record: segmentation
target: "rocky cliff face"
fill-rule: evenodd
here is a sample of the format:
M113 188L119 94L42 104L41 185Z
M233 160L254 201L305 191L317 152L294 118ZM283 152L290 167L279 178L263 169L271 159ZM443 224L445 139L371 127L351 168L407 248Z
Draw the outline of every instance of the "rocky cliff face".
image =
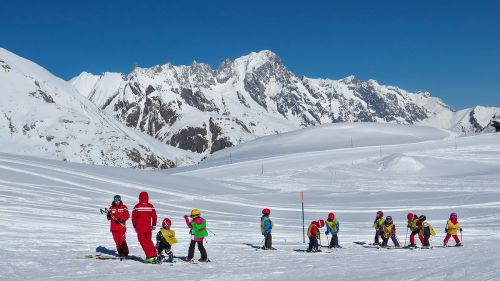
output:
M258 137L326 123L345 122L378 122L427 125L465 132L479 132L488 125L485 116L498 110L494 108L485 108L477 119L478 108L456 112L440 100L425 92L411 93L397 87L381 85L375 80L362 81L352 76L340 80L300 78L289 71L277 55L269 51L263 51L231 60L224 60L216 70L207 65L195 62L189 66L160 65L149 68L136 68L131 74L105 73L99 76L83 73L70 81L80 92L101 109L111 114L128 126L142 131L167 144L200 154L208 154Z

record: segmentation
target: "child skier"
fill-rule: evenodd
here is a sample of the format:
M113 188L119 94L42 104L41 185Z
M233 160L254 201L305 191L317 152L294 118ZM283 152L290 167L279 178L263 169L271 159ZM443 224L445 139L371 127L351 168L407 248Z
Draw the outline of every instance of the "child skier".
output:
M451 213L449 220L447 221L447 225L445 231L447 234L443 242L443 246L447 246L449 239L453 236L454 239L456 243L455 246L462 246L461 242L457 235L457 233L458 229L462 233L462 229L459 224L457 214L455 213Z
M264 246L261 248L265 250L270 250L274 249L272 246L272 237L271 233L274 226L272 222L269 217L270 213L270 209L266 208L262 210L261 225L261 232L264 237L265 241Z
M411 232L410 237L410 243L407 248L414 248L416 247L415 240L415 235L418 235L419 241L420 239L421 244L423 244L424 238L418 231L417 229L418 217L417 215L412 213L408 213L407 215L408 225L407 223L407 228L409 228Z
M328 247L331 248L339 248L338 235L337 235L339 231L339 222L335 216L334 213L328 213L328 218L326 222L327 229L324 235L329 235L327 234L331 233L332 237Z
M424 239L422 246L424 248L429 248L430 246L429 238L432 236L435 236L435 232L432 226L429 222L426 221L426 217L425 215L421 215L418 220L417 225L417 230L419 231L419 235L423 235Z
M129 212L127 206L122 203L120 195L115 195L112 203L109 209L108 208L107 218L110 222L110 230L113 236L118 254L121 257L127 257L129 253L129 250L127 245L125 233L126 233L126 222L129 218Z
M376 231L373 245L380 245L379 238L382 237L383 237L384 232L383 228L384 224L383 214L384 215L382 211L378 211L376 217L374 221L373 227Z
M162 254L163 250L168 257L167 262L173 262L173 253L171 250L171 246L176 243L177 243L177 239L175 237L175 231L171 230L170 231L171 221L169 218L165 218L162 223L162 227L156 236L156 247L158 255L158 260L161 261L164 257Z
M307 234L309 238L309 244L308 248L305 252L322 252L319 248L318 240L320 239L320 235L321 221L312 221L308 229ZM324 220L323 222L323 227L324 225Z
M389 238L391 238L392 242L393 242L395 247L399 248L400 246L399 242L396 236L396 227L393 222L393 220L391 216L387 216L384 223L383 230L384 230L382 247L386 247L388 243Z
M190 216L192 220L190 222L187 215L184 216L187 225L190 229L191 238L191 242L189 248L188 255L186 259L187 262L191 262L194 256L195 245L197 244L201 255L201 258L197 261L204 262L209 262L206 251L203 244L204 238L208 236L208 232L206 226L206 220L201 217L201 212L197 209L193 209Z

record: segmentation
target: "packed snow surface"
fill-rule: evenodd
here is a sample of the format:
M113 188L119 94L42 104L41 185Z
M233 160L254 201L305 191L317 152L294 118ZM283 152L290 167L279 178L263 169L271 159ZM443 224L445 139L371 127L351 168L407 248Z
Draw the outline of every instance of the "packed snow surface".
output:
M260 139L216 154L199 165L159 172L66 163L0 153L0 280L151 280L167 278L173 280L307 280L313 278L323 280L500 280L500 270L500 163L500 133L458 137L446 131L424 127L353 124L340 124L336 126L324 126ZM149 265L133 260L95 260L82 257L95 253L96 248L114 250L114 245L106 218L98 213L99 207L108 207L114 194L120 194L129 208L133 207L140 191L147 191L161 218L170 216L180 242L173 247L177 262L173 264ZM352 243L356 241L372 242L374 231L371 227L377 209L395 218L399 240L405 244L406 213L410 211L426 215L438 234L430 241L435 246L443 243L445 222L451 212L457 212L462 226L464 247L404 250L368 249ZM307 247L302 242L300 193L304 191L306 224L315 219L324 219L332 210L340 221L339 241L343 248L316 253L297 252ZM187 255L189 236L182 217L193 208L199 208L214 235L208 237L206 245L211 262L206 264L187 264L179 259ZM261 243L259 216L263 207L271 208L271 218L275 224L273 240L276 251L257 250ZM129 221L127 238L132 255L145 257Z

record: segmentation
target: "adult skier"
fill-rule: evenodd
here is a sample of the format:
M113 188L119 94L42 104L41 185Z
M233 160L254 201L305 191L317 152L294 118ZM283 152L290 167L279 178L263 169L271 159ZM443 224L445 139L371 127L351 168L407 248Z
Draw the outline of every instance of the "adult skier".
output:
M459 224L458 219L457 213L451 213L450 217L447 223L445 231L447 234L442 244L446 247L450 238L453 237L456 243L455 246L462 246L460 239L458 237L457 233L458 229L462 233L462 229Z
M270 209L266 208L262 210L261 223L261 232L264 237L265 241L264 245L262 248L265 250L271 250L273 249L272 244L272 237L271 233L274 226L272 222L269 217L270 213Z
M195 246L197 243L198 247L199 252L200 250L201 258L197 261L204 262L209 262L210 260L208 259L206 250L203 244L204 238L208 236L208 232L206 226L206 220L201 217L201 212L197 209L193 209L190 216L191 218L191 222L186 214L184 217L187 225L190 229L191 238L191 242L189 248L188 255L186 259L187 262L191 262L194 256Z
M330 213L328 214L328 218L326 221L327 231L326 229L325 235L331 234L332 236L331 240L328 247L331 248L339 248L338 236L339 228L339 222L334 213Z
M407 219L408 223L407 226L410 230L411 231L410 238L410 243L407 248L414 248L416 247L415 240L415 236L417 235L422 245L424 241L424 238L419 232L417 229L418 217L417 215L412 213L408 213L407 215Z
M129 252L126 240L126 222L129 218L129 212L127 207L122 201L120 195L115 195L112 203L108 210L107 218L110 222L110 232L111 232L116 246L117 252L120 257L124 257L128 256Z
M165 251L165 253L168 257L167 262L173 262L173 252L170 250L173 244L177 243L177 239L175 237L175 231L170 229L172 223L169 218L165 218L162 222L162 227L156 236L156 248L158 255L158 259L162 260L162 252Z
M388 243L389 238L391 238L392 242L393 242L395 247L399 248L400 246L399 242L396 235L396 227L391 216L387 216L384 223L383 230L384 230L382 247L386 247Z
M373 245L379 245L380 247L380 238L383 237L384 232L383 225L384 227L384 222L383 215L384 215L382 211L378 211L376 217L374 221L373 227L376 231L375 234L374 241Z
M134 227L137 234L138 240L146 256L144 263L156 263L157 252L155 246L152 241L152 231L155 229L157 221L157 216L156 211L153 205L149 203L149 196L147 192L141 192L139 196L139 203L135 205L132 214L132 222Z

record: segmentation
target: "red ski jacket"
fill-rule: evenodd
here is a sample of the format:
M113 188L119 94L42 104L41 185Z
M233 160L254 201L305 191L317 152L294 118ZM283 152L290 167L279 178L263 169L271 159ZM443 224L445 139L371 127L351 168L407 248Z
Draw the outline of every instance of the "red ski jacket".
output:
M137 233L141 233L148 232L152 232L152 226L155 226L157 222L157 216L156 211L153 205L149 203L149 197L147 192L141 192L139 196L139 203L135 205L132 214L132 223Z
M121 219L123 225L127 225L126 224L126 220L128 220L130 216L129 213L127 206L120 202L120 203L117 207L113 202L112 204L109 209L108 208L110 214L115 218L110 218L110 230L111 232L125 230L124 226L123 227L120 223L116 223L115 220Z

